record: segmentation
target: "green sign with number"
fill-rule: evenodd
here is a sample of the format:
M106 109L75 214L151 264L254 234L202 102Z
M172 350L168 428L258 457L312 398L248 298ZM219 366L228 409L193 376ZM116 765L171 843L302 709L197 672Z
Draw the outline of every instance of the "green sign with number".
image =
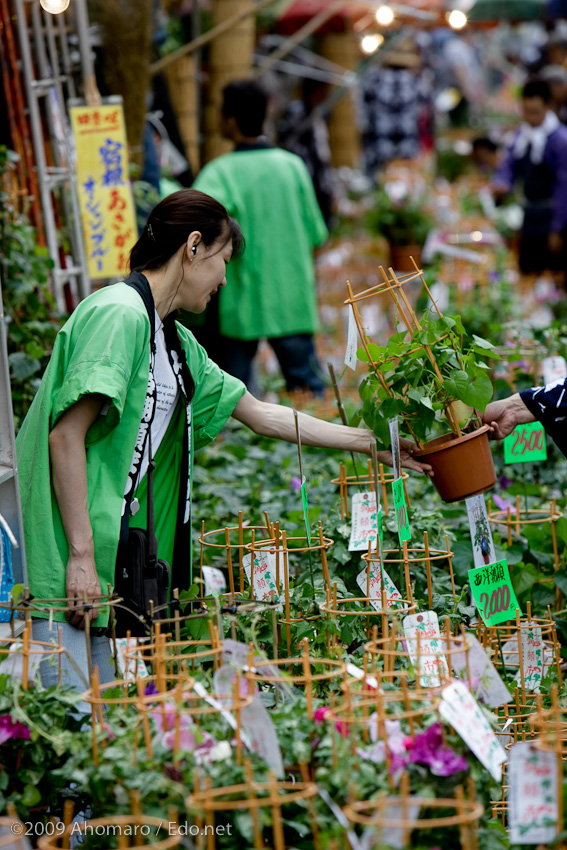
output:
M408 511L406 501L402 476L392 483L392 488L396 519L400 544L411 539L411 534Z
M540 421L517 426L514 430L504 441L504 455L505 463L519 463L543 460L547 460L547 455L545 431Z
M511 581L507 561L503 559L492 564L469 570L468 575L470 585L476 606L485 625L492 626L515 618L517 609L521 612Z
M302 481L301 490L302 503L303 503L304 520L308 545L311 546L311 537L309 523L308 501L307 498L307 488L305 476L304 476Z

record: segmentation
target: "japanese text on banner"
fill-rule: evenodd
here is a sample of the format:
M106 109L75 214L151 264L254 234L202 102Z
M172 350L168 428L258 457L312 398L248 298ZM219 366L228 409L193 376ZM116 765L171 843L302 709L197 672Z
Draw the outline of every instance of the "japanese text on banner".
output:
M129 252L137 237L137 230L132 192L128 176L129 168L124 118L121 104L105 104L98 107L70 106L70 117L76 146L77 182L83 229L90 277L99 279L123 276L128 269Z

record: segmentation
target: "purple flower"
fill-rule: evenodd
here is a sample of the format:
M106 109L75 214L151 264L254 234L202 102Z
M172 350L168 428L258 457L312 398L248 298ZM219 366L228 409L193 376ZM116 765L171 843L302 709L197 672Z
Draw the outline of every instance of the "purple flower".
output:
M509 506L511 510L511 514L516 514L516 509L512 502L506 500L502 498L496 494L492 494L492 499L498 508L503 511L507 511Z
M158 690L155 683L151 682L146 686L145 690L145 694L146 696L150 695L154 695L158 693Z
M0 744L12 739L30 740L30 730L26 725L18 721L14 721L10 714L0 715Z
M290 483L291 488L298 493L301 489L302 483L300 478L296 476L293 476Z
M459 755L444 745L440 724L436 723L414 737L412 743L408 742L409 756L410 762L424 764L428 766L433 774L445 777L468 768L468 764L464 756Z
M514 483L512 479L507 478L504 474L499 477L499 485L501 489L505 490Z

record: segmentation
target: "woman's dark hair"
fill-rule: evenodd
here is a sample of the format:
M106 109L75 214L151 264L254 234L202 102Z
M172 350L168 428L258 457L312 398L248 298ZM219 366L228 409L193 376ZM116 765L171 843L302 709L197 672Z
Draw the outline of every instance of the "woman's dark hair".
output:
M130 253L130 271L154 270L164 265L186 241L191 232L198 231L202 234L202 240L205 246L209 246L219 239L224 239L224 244L232 241L234 257L243 251L244 241L238 222L229 216L224 206L214 199L202 192L192 189L183 189L170 195L163 200L152 210L142 233Z

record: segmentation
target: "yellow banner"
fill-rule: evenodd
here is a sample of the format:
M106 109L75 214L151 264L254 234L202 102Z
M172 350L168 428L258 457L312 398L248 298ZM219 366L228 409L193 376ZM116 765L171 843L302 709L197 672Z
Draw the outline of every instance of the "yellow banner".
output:
M129 177L128 152L122 104L106 104L97 107L79 106L69 108L76 149L78 190L88 266L89 277L98 279L124 276L128 271L128 260L130 249L138 238L133 197Z

